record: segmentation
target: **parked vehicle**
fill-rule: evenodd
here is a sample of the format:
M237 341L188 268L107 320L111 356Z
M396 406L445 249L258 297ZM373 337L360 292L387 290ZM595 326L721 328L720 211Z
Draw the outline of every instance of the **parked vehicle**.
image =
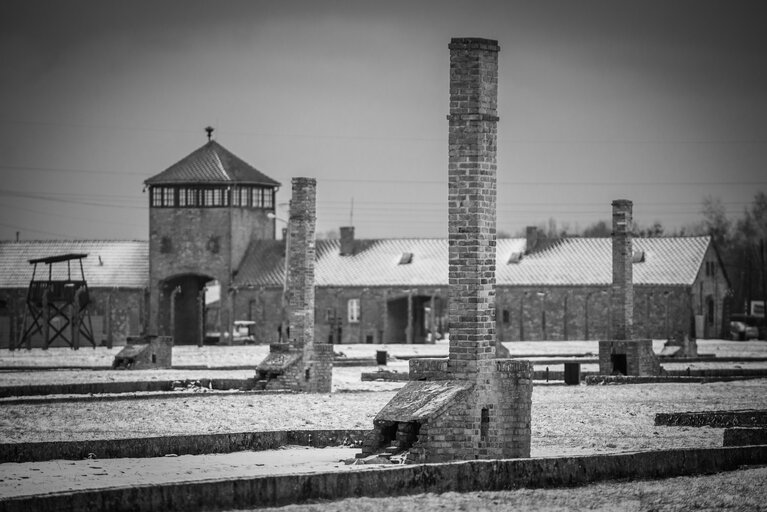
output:
M734 340L745 341L755 339L764 339L764 327L765 323L764 318L742 314L735 314L730 317L730 338Z
M255 333L255 321L238 320L234 322L234 329L231 344L235 345L246 344L256 344ZM216 331L217 332L207 332L205 338L205 344L218 344L221 340L221 333Z

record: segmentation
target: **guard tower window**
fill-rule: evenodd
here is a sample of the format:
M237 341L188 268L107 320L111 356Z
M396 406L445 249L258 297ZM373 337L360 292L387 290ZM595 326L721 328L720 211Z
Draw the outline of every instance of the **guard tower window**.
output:
M161 188L157 187L153 187L151 190L151 206L156 207L162 206L162 192Z
M199 204L198 195L198 189L186 189L186 202L187 206L196 206Z
M263 190L259 188L254 187L252 190L252 206L258 208L263 207Z
M170 187L163 187L163 206L168 207L175 206L175 192L174 188Z
M263 207L269 209L273 208L274 204L274 194L273 190L267 189L262 189L263 193Z

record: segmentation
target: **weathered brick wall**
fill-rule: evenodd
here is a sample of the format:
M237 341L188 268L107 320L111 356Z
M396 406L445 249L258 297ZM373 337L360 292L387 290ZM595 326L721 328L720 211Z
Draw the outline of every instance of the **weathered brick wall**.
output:
M410 450L409 462L439 462L488 458L517 458L530 456L532 389L532 362L519 360L484 360L479 363L476 384L471 389L459 394L442 413L421 425L417 441ZM423 359L415 368L426 377L440 372L439 360ZM411 360L411 372L414 367Z
M409 372L410 380L443 380L449 378L448 365L448 359L444 358L419 358L409 360Z
M496 191L496 174L498 43L491 40L454 38L450 45L450 91L448 184L449 304L450 344L449 359L450 370L458 379L475 375L480 361L494 357L495 325Z
M626 354L627 371L624 375L641 376L650 376L659 375L661 372L659 361L652 348L652 340L648 339L643 339L639 340L599 340L599 368L600 374L609 375L615 373L615 369L612 360L611 356L615 354Z
M222 291L228 289L233 268L231 259L232 247L230 213L228 208L150 208L150 234L149 238L150 272L149 280L150 298L149 332L160 334L170 334L170 328L165 322L169 316L166 292L163 289L163 281L169 278L186 274L204 276L210 280L215 279L220 282ZM231 317L227 301L221 300L221 331L230 330Z
M496 303L497 337L502 341L537 340L595 340L613 338L610 328L610 290L609 286L595 287L498 287ZM692 317L689 288L678 286L638 286L634 285L633 323L635 336L644 338L665 339L677 332L691 333Z
M270 240L275 238L275 219L271 219L266 216L274 211L258 208L231 207L231 215L232 265L234 269L238 268L252 239L253 240Z

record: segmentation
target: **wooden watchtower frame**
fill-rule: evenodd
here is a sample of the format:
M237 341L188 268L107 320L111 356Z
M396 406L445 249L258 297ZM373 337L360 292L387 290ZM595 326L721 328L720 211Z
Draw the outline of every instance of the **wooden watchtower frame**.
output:
M31 349L32 336L38 332L42 334L44 342L43 349L48 349L51 343L59 338L65 341L74 350L79 349L81 336L95 348L95 344L89 308L90 300L82 262L89 255L80 253L73 253L29 260L30 264L34 265L32 278L29 285L21 333L15 345L11 342L10 350L26 345L27 350ZM64 262L67 266L67 279L54 279L53 264ZM78 260L80 269L80 280L73 280L71 266L72 260ZM47 279L37 277L37 267L40 263L48 265ZM62 319L54 323L54 318ZM67 327L71 331L67 336Z

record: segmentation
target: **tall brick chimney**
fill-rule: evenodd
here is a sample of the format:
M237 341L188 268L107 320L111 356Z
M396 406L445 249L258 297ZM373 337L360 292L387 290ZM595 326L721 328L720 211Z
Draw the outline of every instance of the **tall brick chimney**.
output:
M495 357L495 317L496 197L497 82L499 45L494 40L454 38L450 45L450 88L448 189L449 225L449 322L450 328L449 369L458 378L476 373L478 361Z
M612 295L611 299L613 326L612 338L616 340L632 340L633 316L633 296L632 237L631 233L633 201L622 199L612 201Z
M458 38L451 40L448 185L449 297L450 344L448 359L410 359L409 380L374 418L374 429L366 438L361 455L404 453L406 462L437 462L449 460L530 457L533 364L525 360L496 358L495 335L496 182L497 66L498 43L490 40Z
M292 179L292 197L290 203L288 241L289 250L286 281L287 287L288 322L290 335L289 340L299 346L303 346L313 343L314 333L314 273L315 251L316 199L316 180L312 178L297 177Z
M289 389L294 391L331 392L333 345L325 343L314 343L314 319L315 299L314 286L316 210L316 182L314 178L297 177L292 179L292 194L290 205L286 261L285 290L288 324L287 342L270 345L270 355L257 366L257 381L262 389Z

